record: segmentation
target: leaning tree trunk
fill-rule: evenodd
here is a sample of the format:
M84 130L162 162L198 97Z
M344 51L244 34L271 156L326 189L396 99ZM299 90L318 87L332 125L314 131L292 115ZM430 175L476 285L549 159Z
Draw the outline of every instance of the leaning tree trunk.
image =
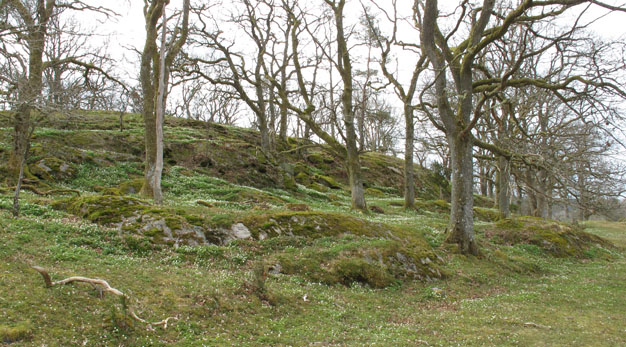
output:
M452 176L451 177L451 210L449 224L449 234L445 242L458 244L460 253L478 255L478 247L476 243L473 226L473 145L471 139L467 136L461 137L457 134L448 135L448 142L450 146Z
M510 201L511 197L510 190L510 167L508 162L505 157L500 156L498 159L497 184L497 201L498 209L502 218L508 218L510 214Z
M414 171L414 125L413 112L411 106L405 106L404 110L406 127L405 155L404 180L404 195L405 201L403 206L407 209L413 209L415 206L415 194Z

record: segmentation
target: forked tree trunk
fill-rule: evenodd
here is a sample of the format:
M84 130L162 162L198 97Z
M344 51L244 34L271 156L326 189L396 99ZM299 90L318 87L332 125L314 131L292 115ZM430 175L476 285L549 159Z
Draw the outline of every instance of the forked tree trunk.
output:
M478 248L475 238L473 224L473 152L473 145L471 139L465 138L461 138L457 135L448 135L448 142L450 146L452 179L451 180L451 210L449 226L449 234L445 242L458 244L460 253L478 255Z

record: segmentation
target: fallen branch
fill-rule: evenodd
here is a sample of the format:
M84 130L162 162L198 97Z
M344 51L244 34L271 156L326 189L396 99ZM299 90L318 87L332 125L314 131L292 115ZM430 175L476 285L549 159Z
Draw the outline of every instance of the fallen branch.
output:
M130 301L130 297L119 290L110 286L107 281L100 279L95 279L79 276L74 276L58 281L52 281L49 274L44 268L37 266L32 266L32 268L41 274L45 283L46 287L52 287L58 285L63 285L75 282L79 282L88 283L97 288L101 288L101 294L107 292L117 296L121 297L124 302ZM140 318L130 306L127 307L128 312L132 318L142 323L147 324L149 329L153 326L162 326L165 330L170 320L177 320L177 317L169 317L163 320L156 322L150 322L144 319Z

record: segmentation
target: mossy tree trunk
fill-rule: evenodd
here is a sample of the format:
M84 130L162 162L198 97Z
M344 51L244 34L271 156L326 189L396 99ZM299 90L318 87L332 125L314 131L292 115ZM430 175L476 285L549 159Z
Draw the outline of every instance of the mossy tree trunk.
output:
M347 166L352 199L352 209L367 210L364 192L358 145L356 131L355 117L353 101L353 81L351 60L344 31L343 18L343 12L345 4L345 0L332 1L330 0L324 0L334 12L336 34L337 54L337 68L342 79L343 87L341 98L343 118L345 129L345 135L347 158Z
M158 146L163 146L163 139L158 137L158 133L162 131L163 122L158 122L156 113L157 105L157 94L159 86L163 82L162 104L165 109L167 97L167 86L169 79L167 72L186 41L188 33L188 22L190 7L189 0L185 0L183 4L183 16L182 25L175 29L166 55L163 59L165 66L165 75L161 77L159 73L161 60L156 41L158 36L157 25L164 12L165 6L170 2L167 0L153 0L144 13L145 18L146 38L141 57L140 74L140 80L143 96L143 107L142 112L145 128L145 149L146 153L144 175L144 183L141 191L142 195L159 200L160 186L160 177L162 170L163 152L158 150ZM161 165L160 170L156 165Z
M4 5L15 9L25 26L23 35L26 39L28 54L28 76L24 83L18 85L18 101L13 120L14 130L13 149L10 155L8 164L11 175L17 180L29 146L32 123L32 113L40 102L42 90L43 72L43 56L49 21L56 5L56 1L46 1L38 0L33 13L22 1L11 1Z

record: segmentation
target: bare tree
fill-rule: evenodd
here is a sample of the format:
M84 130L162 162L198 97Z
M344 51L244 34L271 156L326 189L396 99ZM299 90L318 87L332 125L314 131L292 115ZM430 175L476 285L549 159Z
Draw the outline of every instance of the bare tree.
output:
M388 37L384 37L374 20L373 16L366 14L367 24L380 50L380 66L384 76L393 87L395 93L402 103L405 126L405 154L404 177L404 188L405 208L415 208L415 202L414 164L415 142L415 121L414 116L416 99L414 100L418 87L419 76L427 67L426 55L420 54L422 53L413 49L418 47L416 44L411 44L399 41L397 37L400 20L398 13L397 2L394 0L392 3L393 12L389 13L379 6L377 7L392 25L392 30ZM417 55L417 62L411 75L408 83L402 83L398 71L394 72L390 67L390 59L392 55L392 48L399 47L404 49Z
M472 208L473 146L476 144L506 157L507 151L497 151L497 146L483 143L472 136L472 130L483 115L483 105L508 87L532 85L552 91L567 90L579 95L584 94L586 102L594 97L588 92L590 88L602 89L606 92L624 95L614 81L595 73L588 76L567 67L568 60L563 61L564 69L559 79L552 80L512 77L522 63L552 47L560 48L559 43L565 38L570 37L573 30L558 31L554 33L537 34L535 25L556 17L574 6L585 3L609 7L597 1L568 1L536 2L528 0L520 1L518 5L511 7L504 4L496 9L494 0L484 0L481 6L475 8L467 1L462 2L453 14L458 14L456 24L447 34L438 27L438 19L441 14L436 0L417 1L415 9L417 23L421 32L421 48L430 61L435 75L433 84L436 91L436 102L437 114L429 113L429 118L439 129L445 132L451 152L452 174L452 194L450 224L450 232L446 242L457 243L463 253L477 254L478 250L474 239ZM528 27L527 35L548 38L547 42L536 49L522 50L516 55L515 64L499 76L476 80L476 63L483 52L511 31L517 24ZM448 77L452 77L453 91L448 86ZM460 40L452 45L453 38ZM620 7L610 8L624 11ZM575 87L583 88L584 93ZM573 28L578 27L575 21Z
M9 69L0 73L0 79L7 87L6 95L13 112L14 133L13 148L8 162L9 170L16 179L16 188L14 210L16 216L19 212L19 189L23 176L28 173L25 164L31 137L35 126L34 117L47 114L51 108L43 94L44 84L44 72L62 64L70 64L82 69L85 76L89 76L90 72L95 71L114 81L119 82L105 70L87 61L81 60L79 56L69 54L62 57L53 57L49 60L44 60L46 44L50 39L50 23L64 11L92 11L108 16L114 14L105 8L91 5L79 0L1 0L0 11L6 20L0 26L2 33L2 45L0 51L3 62Z

